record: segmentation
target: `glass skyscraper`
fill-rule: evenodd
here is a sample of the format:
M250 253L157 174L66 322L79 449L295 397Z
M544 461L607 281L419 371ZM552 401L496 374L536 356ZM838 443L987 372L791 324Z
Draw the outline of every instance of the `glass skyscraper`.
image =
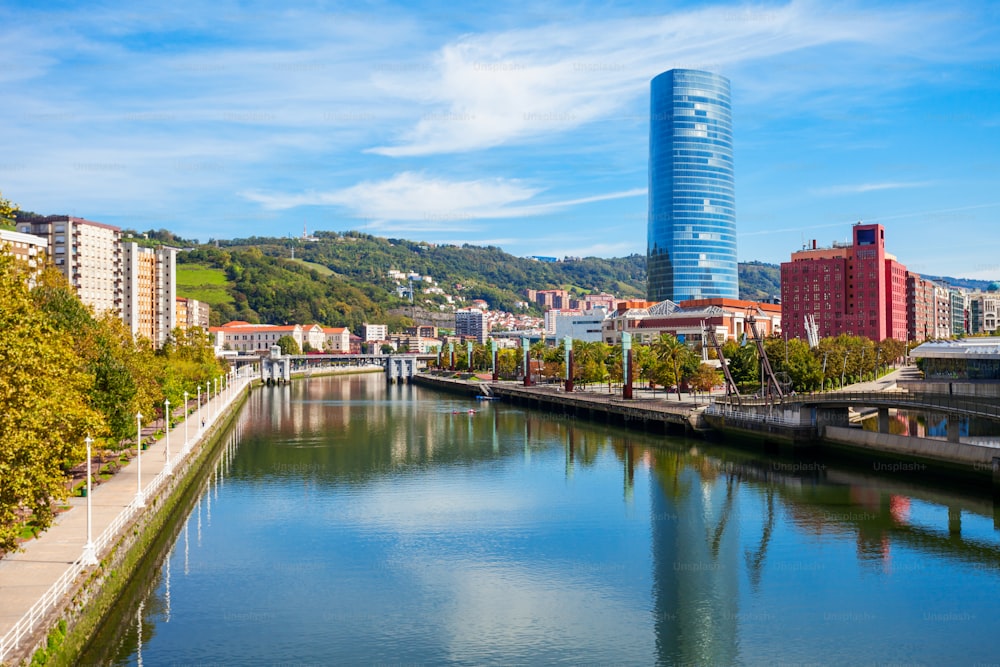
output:
M729 79L705 71L673 69L656 76L651 83L648 237L647 258L648 298L653 301L710 298L738 298L733 154Z

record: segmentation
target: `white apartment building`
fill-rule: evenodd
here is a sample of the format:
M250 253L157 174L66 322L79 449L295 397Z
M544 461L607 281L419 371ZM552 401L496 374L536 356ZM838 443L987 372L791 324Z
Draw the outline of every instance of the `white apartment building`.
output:
M49 216L15 223L19 232L39 236L47 240L51 260L64 274L84 304L91 307L97 315L107 312L121 314L123 295L121 249L121 230L117 227L72 216Z
M388 326L384 324L374 324L364 323L361 328L361 332L360 336L363 342L383 341L388 339Z

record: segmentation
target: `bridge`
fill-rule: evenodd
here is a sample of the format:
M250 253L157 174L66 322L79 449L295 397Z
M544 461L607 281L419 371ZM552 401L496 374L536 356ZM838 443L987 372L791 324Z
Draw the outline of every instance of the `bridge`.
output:
M237 367L246 365L260 364L260 379L267 384L280 384L289 382L293 371L312 370L340 365L364 366L375 365L384 367L386 380L391 383L408 381L415 375L420 365L437 358L434 354L325 354L291 355L273 354L269 356L242 356L231 358L230 362Z
M995 399L973 396L897 391L836 391L786 396L774 399L718 398L704 413L705 421L713 428L781 443L825 447L829 443L839 447L913 459L992 478L992 483L1000 489L1000 449L989 442L962 440L960 429L962 420L966 418L981 420L1000 425L1000 408ZM891 433L889 412L894 409L919 413L940 415L946 419L946 438ZM849 410L872 409L877 411L877 432L850 426Z
M972 396L890 391L836 391L805 394L791 394L778 399L718 398L712 412L744 413L754 419L770 420L789 425L803 426L848 425L850 409L877 409L880 432L888 432L889 409L941 414L949 419L949 441L958 442L958 420L962 417L980 419L1000 424L1000 405L993 399Z

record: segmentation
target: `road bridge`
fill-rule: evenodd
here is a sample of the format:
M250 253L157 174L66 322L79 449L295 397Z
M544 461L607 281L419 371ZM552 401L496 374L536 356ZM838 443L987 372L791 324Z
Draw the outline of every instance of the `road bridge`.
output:
M238 367L246 365L259 365L261 380L269 384L278 384L290 381L291 372L343 365L361 366L376 365L383 367L387 382L408 382L427 361L437 359L436 355L424 354L320 354L286 355L273 353L268 356L242 356L230 358L230 363Z

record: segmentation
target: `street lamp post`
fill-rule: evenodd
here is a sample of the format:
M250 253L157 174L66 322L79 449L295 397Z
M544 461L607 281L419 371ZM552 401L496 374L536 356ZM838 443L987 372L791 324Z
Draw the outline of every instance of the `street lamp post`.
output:
M164 414L165 418L165 461L164 470L167 475L172 475L172 468L170 454L170 404L169 399L165 399L165 406Z
M186 450L188 443L188 418L189 414L188 401L188 393L186 390L184 393L184 429L185 427L184 436L184 449Z
M198 427L200 432L202 422L201 417L201 386L202 385L198 384L197 389L197 417L199 426Z
M142 491L141 476L141 453L142 449L141 428L141 422L143 415L138 411L136 416L137 420L137 492L135 501L137 507L144 507L144 500Z
M842 371L841 384L841 389L845 388L844 387L846 371L846 365L848 357L849 351L845 350L845 354Z
M91 445L93 441L89 434L85 439L86 446L87 466L86 495L87 497L87 541L84 547L83 558L84 565L97 565L96 551L95 546L92 540L92 497L91 484Z

